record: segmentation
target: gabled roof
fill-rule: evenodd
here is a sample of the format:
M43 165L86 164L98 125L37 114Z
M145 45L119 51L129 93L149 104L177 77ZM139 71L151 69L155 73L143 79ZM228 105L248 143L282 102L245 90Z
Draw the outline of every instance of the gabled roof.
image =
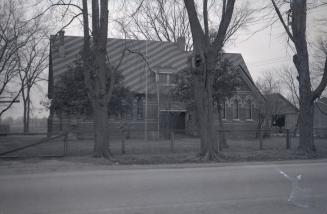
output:
M173 72L177 72L187 68L188 58L191 54L182 50L177 43L146 40L116 39L114 38L109 38L107 42L107 46L109 62L114 66L118 64L125 50L125 53L118 70L120 70L124 77L124 85L136 93L145 93L146 71L147 69L148 83L148 90L155 89L155 83L152 78L150 78L153 72L163 72L168 71ZM78 58L83 46L83 37L73 36L64 36L60 38L56 37L55 41L53 41L51 51L54 81L56 81L56 77L65 72L70 65ZM224 55L238 70L243 78L257 97L265 99L255 85L241 54L237 53L225 53Z
M250 73L242 56L240 53L224 53L223 56L225 58L238 70L241 76L246 83L252 91L257 98L262 100L262 102L265 102L265 98L255 84Z
M145 70L147 69L148 78L150 76L152 70L171 70L177 72L187 67L187 55L180 49L176 43L144 40L114 39L109 37L107 44L109 62L114 66L118 64L125 50L125 54L119 67L119 69L122 73L124 77L124 85L134 92L144 93L146 77ZM52 59L54 79L60 74L65 72L68 66L72 64L78 57L83 45L83 37L69 36L64 36L62 47L53 48ZM54 42L54 46L60 46L60 41ZM60 55L60 50L62 51Z
M251 81L253 85L254 83L250 73L242 56L240 53L224 53L223 56L225 60L226 58L229 62L235 66L240 66L244 69L243 70L247 76L250 81Z
M297 107L294 105L287 99L282 95L279 93L271 93L273 94L269 94L265 95L267 101L269 106L267 107L278 107L277 112L274 113L289 114L296 113L299 111ZM274 106L275 105L277 106Z

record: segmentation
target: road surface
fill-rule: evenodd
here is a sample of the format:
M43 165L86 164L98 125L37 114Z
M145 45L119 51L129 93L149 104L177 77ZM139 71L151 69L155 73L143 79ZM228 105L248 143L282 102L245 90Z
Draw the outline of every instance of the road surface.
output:
M31 213L38 214L106 214L144 214L151 213L162 214L166 213L180 214L223 213L221 214L294 213L327 214L327 162L304 163L273 165L260 165L188 168L180 169L140 169L118 170L100 170L30 174L4 175L0 173L0 214L27 214ZM297 206L287 200L293 187L290 181L280 173L280 169L292 178L300 174L303 179L299 182L300 187L296 193L294 200Z

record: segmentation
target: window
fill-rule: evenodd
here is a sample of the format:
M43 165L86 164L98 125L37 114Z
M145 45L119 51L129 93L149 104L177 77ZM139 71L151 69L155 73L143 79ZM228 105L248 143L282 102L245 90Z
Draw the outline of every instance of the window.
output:
M166 73L159 73L158 76L158 82L162 84L167 84L168 80L168 74Z
M248 100L247 103L247 119L250 119L251 120L253 116L253 105L251 100Z
M226 119L226 112L227 114L226 109L226 101L224 101L222 105L222 118L225 119Z
M157 78L158 83L162 85L169 86L174 86L176 83L176 78L175 74L169 73L158 73Z
M239 101L235 99L233 103L233 119L239 119Z
M137 100L137 119L139 120L143 119L144 114L143 107L143 100L140 96Z

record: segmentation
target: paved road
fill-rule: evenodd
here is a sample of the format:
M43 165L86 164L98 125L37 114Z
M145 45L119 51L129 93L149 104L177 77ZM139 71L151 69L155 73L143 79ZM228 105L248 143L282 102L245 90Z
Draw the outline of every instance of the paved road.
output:
M327 214L327 163L305 163L274 165L260 165L192 168L180 169L149 169L107 170L63 172L11 175L0 175L0 214L32 213L43 214L48 213L52 214L59 213L75 214L79 213L102 214L106 213L111 214L142 214L153 213L160 214L167 213L182 214L221 213L225 214L286 213L294 213ZM281 174L279 170L283 171L291 177L301 174L302 178L300 192L307 197L300 197L297 193L296 200L302 205L310 205L306 208L297 206L287 201L291 188L291 183Z

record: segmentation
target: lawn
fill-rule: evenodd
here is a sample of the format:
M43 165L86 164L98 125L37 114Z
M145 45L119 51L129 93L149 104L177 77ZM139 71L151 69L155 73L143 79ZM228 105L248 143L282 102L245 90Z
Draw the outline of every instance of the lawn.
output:
M173 151L170 140L157 140L131 139L127 139L125 143L125 155L121 151L121 139L115 138L110 140L110 148L117 161L122 164L147 164L170 163L203 162L198 156L200 145L200 139L183 135L176 135L173 145ZM221 161L225 162L250 161L280 160L301 159L306 158L296 153L296 148L298 144L298 138L291 138L291 149L286 151L286 140L284 136L275 136L263 139L263 149L259 150L259 140L255 139L242 140L228 139L229 148L225 148L221 153ZM6 156L19 157L59 156L64 154L64 137L58 139L9 154ZM73 136L69 136L68 141L68 148L66 156L75 157L91 156L93 148L93 139L78 139ZM46 136L40 135L36 136L0 136L0 153L29 144L37 142ZM317 158L327 158L327 143L326 139L316 139L316 144L318 151Z

